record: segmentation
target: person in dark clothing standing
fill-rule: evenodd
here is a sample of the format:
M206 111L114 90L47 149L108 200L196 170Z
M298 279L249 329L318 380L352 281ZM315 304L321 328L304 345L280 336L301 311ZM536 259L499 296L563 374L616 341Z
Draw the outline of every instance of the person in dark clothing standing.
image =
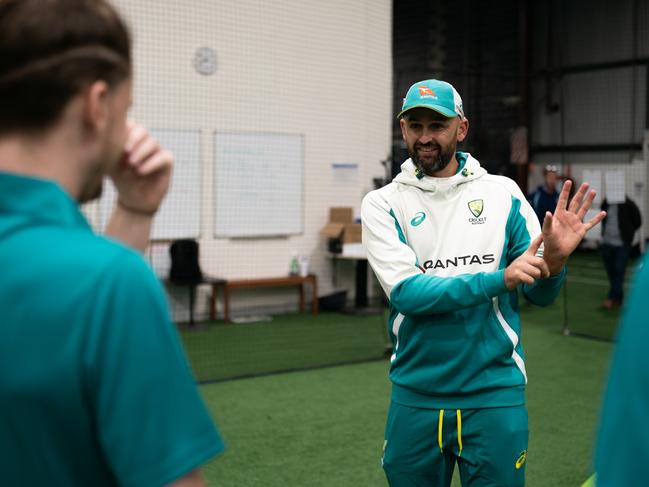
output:
M631 245L636 231L641 225L642 221L640 212L636 204L627 196L623 203L609 204L605 198L602 202L601 209L608 213L602 224L602 238L600 249L610 284L608 295L602 306L606 309L612 309L621 305L623 298L623 287L625 272L631 249Z
M544 168L544 184L538 186L538 187L528 198L533 209L542 225L546 212L554 212L559 197L559 193L557 190L557 182L558 178L556 165L549 165Z

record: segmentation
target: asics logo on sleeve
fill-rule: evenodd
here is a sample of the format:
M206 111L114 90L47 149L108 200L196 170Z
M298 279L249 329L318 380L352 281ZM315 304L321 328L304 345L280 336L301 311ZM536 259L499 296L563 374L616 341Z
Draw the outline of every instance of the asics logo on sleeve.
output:
M421 224L425 219L426 218L426 214L425 213L420 211L412 218L410 222L412 226L417 226Z

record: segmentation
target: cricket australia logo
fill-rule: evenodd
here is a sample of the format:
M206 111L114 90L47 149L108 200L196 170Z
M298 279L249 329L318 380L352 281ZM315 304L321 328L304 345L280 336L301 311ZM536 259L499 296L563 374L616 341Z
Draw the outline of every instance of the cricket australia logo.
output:
M469 218L469 223L470 221L473 225L480 224L484 224L486 221L486 217L481 217L484 209L484 202L481 198L468 202L468 207L470 211L474 218Z

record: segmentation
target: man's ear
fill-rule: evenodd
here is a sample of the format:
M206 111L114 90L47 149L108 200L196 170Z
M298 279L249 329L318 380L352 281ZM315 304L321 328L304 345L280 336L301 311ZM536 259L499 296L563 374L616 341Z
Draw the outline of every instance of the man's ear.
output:
M401 118L400 121L400 126L403 140L406 141L406 122L405 118Z
M468 133L469 123L468 119L465 117L460 120L460 124L458 128L457 138L458 142L462 142L466 137Z
M106 82L102 81L95 81L86 88L83 94L83 121L86 128L93 132L102 132L108 124L109 120L109 107L108 103L109 88Z

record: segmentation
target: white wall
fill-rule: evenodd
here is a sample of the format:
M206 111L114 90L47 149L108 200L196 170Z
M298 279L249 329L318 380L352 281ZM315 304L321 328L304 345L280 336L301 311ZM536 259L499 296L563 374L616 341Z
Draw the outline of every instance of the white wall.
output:
M310 256L311 268L319 277L320 295L332 290L331 262L326 258L324 241L318 232L327 220L329 206L353 206L358 212L362 196L371 189L371 178L384 175L380 161L388 155L391 132L392 69L391 60L391 0L241 0L234 2L200 0L174 1L114 0L134 33L135 80L133 118L154 129L201 129L203 136L203 204L200 246L203 272L227 278L245 278L286 275L292 250ZM303 235L280 238L235 240L213 238L213 156L212 137L213 131L236 131L305 134L305 218ZM296 292L263 292L234 295L233 306L235 310L260 306L293 307L297 301ZM192 64L195 49L205 46L217 51L217 72L209 77L198 74ZM336 162L357 163L360 167L356 184L334 185L331 164ZM149 254L159 274L167 272L166 248L155 244ZM339 282L353 291L353 269L339 269ZM199 296L197 310L205 313L207 288ZM172 297L172 303L184 304L184 294ZM182 319L176 307L175 319ZM262 173L250 176L264 178Z

